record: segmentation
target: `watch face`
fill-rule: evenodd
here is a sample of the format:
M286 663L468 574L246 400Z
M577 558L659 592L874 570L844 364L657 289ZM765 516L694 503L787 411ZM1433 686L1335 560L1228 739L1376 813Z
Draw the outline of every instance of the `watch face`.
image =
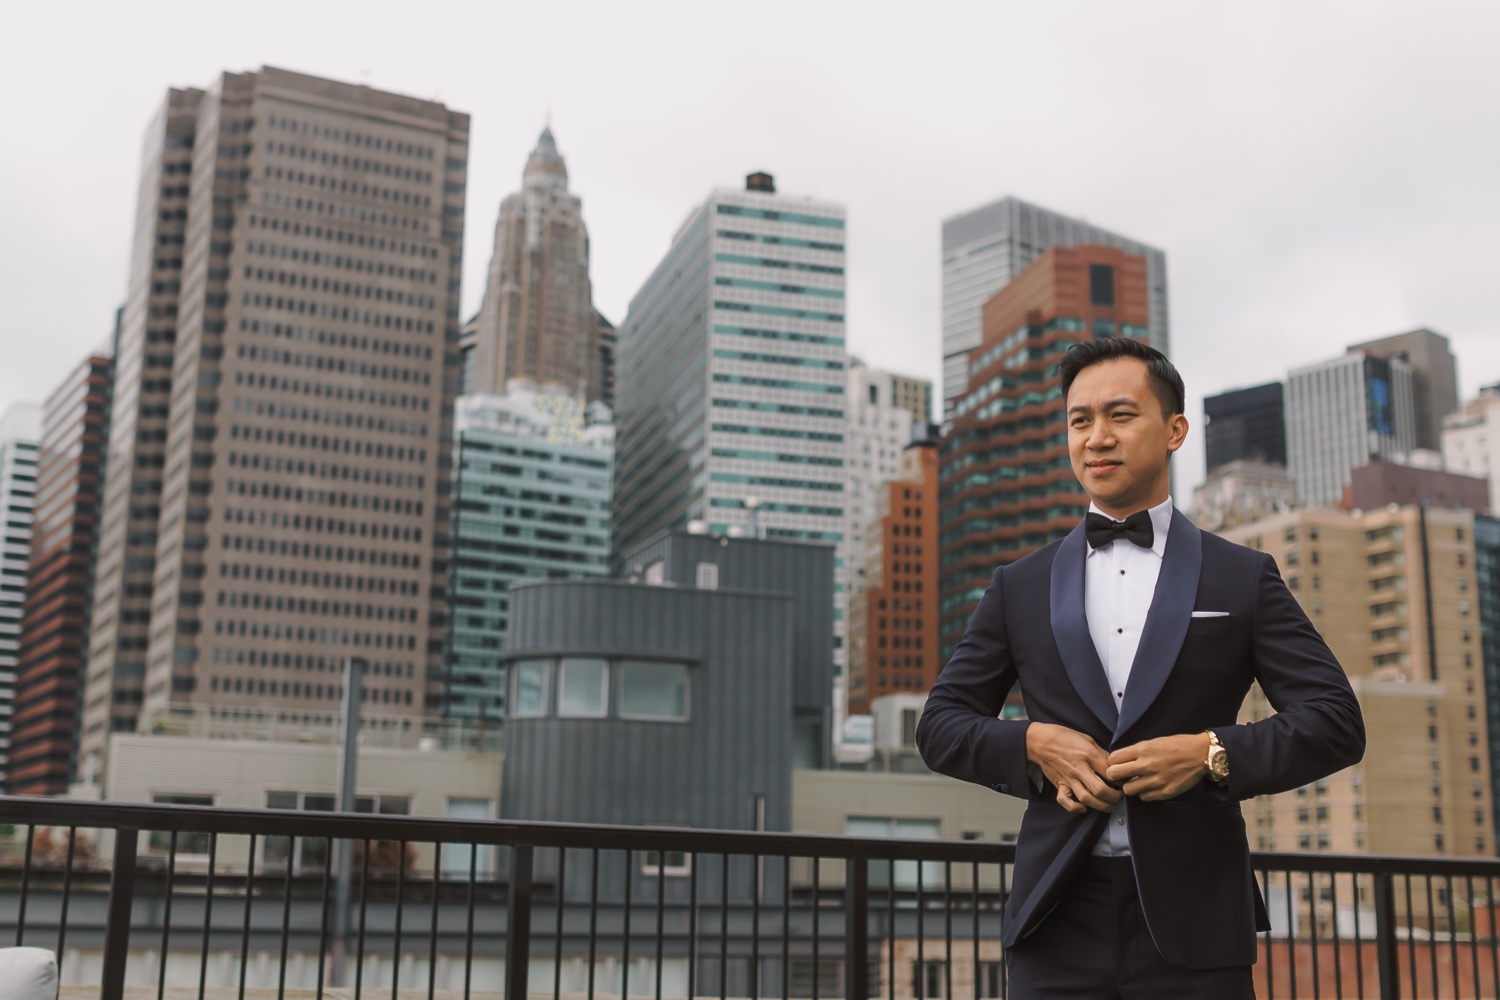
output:
M1210 751L1209 769L1214 776L1222 778L1228 775L1227 752L1221 747L1215 747Z

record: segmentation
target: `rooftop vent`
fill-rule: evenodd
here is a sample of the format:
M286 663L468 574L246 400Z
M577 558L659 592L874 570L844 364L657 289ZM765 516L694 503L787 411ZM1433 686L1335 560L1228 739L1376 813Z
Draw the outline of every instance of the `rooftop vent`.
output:
M773 175L762 171L757 171L746 176L746 191L755 191L774 194L776 190Z

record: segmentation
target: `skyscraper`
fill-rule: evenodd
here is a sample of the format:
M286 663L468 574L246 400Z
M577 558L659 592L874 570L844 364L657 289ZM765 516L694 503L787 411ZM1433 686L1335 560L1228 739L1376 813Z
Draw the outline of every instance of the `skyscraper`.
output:
M453 533L452 615L444 713L451 718L499 719L505 711L504 677L500 664L509 624L511 584L527 579L564 579L608 576L614 431L608 406L597 401L587 407L555 386L541 389L526 379L513 379L506 394L475 394L459 398L456 407L457 444Z
M1399 357L1411 366L1412 372L1416 448L1437 451L1441 450L1444 418L1460 410L1456 360L1446 337L1429 329L1419 329L1352 345L1349 350Z
M148 133L128 297L121 331L84 709L83 753L103 751L111 728L135 729L134 689L148 714L186 706L215 712L337 709L339 660L353 654L371 663L365 685L368 714L420 714L440 702L446 590L452 398L458 379L458 303L469 118L441 104L269 68L225 75L208 91L172 91ZM122 699L118 678L141 678Z
M1283 466L1287 463L1283 385L1277 382L1222 393L1204 398L1206 465L1209 474L1233 461L1248 460Z
M967 390L953 408L952 429L942 442L940 563L942 659L951 654L997 565L1009 563L1073 530L1089 503L1073 473L1067 447L1065 400L1054 368L1059 358L1077 340L1118 336L1147 341L1151 294L1148 259L1108 246L1051 249L985 304L982 343L969 357Z
M113 357L95 354L74 368L47 400L42 415L35 504L48 515L33 526L20 649L13 723L9 793L24 795L64 794L75 775L79 717L93 590L93 576L112 388Z
M982 307L987 300L1019 275L1049 248L1090 244L1108 246L1145 258L1148 295L1145 341L1169 355L1168 299L1165 254L1142 243L1008 196L988 205L943 220L942 233L943 414L946 419L968 383L966 355L982 342Z
M916 425L911 411L895 399L896 376L889 372L869 367L851 357L848 373L847 411L846 415L847 437L846 537L849 553L850 599L861 589L868 560L865 550L867 528L876 518L876 510L886 484L901 475L904 449L912 442L914 430L925 433L926 424Z
M755 531L766 538L836 544L835 634L842 636L849 557L845 529L845 211L839 204L776 194L769 174L751 174L745 190L717 189L684 221L669 250L634 298L619 331L616 416L618 430L614 552L632 551L657 532L703 519L714 533ZM841 637L835 647L836 664L843 665Z
M9 773L13 702L22 628L23 604L27 586L31 527L37 476L37 461L41 428L41 409L31 404L15 404L0 419L0 787L5 787Z
M1352 470L1376 459L1404 461L1416 444L1416 427L1411 366L1402 359L1353 349L1341 357L1290 371L1286 385L1286 412L1288 468L1302 503L1312 506L1340 504Z
M524 168L522 190L503 199L495 227L494 244L476 335L474 389L480 392L504 392L508 379L520 377L561 385L567 392L591 399L599 398L599 319L592 306L589 267L589 241L579 197L569 192L566 165L558 151L550 127L543 131Z

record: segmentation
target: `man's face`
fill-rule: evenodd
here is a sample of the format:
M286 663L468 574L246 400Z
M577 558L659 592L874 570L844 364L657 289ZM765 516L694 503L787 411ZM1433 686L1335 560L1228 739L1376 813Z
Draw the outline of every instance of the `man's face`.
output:
M1068 392L1067 407L1069 454L1074 472L1086 493L1103 510L1119 518L1165 501L1169 491L1169 456L1182 445L1188 426L1183 414L1164 415L1162 404L1151 388L1146 363L1134 358L1119 358L1092 365L1079 373Z

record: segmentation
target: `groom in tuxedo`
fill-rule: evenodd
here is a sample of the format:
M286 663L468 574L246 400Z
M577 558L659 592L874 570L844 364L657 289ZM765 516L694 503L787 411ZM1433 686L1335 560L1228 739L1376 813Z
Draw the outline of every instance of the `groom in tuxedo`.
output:
M1270 926L1252 869L1239 801L1307 784L1360 761L1366 743L1360 710L1343 670L1285 586L1271 557L1200 531L1171 504L1169 462L1187 435L1182 378L1163 354L1136 340L1111 338L1076 343L1057 366L1065 399L1070 464L1091 502L1086 519L1064 538L996 571L962 639L930 694L915 737L926 763L938 772L1027 799L1003 929L1011 998L1253 998L1250 968L1256 959L1255 933ZM1258 683L1277 714L1258 722L1237 725L1237 713L1252 682ZM1027 720L997 719L1009 692L1019 683Z

